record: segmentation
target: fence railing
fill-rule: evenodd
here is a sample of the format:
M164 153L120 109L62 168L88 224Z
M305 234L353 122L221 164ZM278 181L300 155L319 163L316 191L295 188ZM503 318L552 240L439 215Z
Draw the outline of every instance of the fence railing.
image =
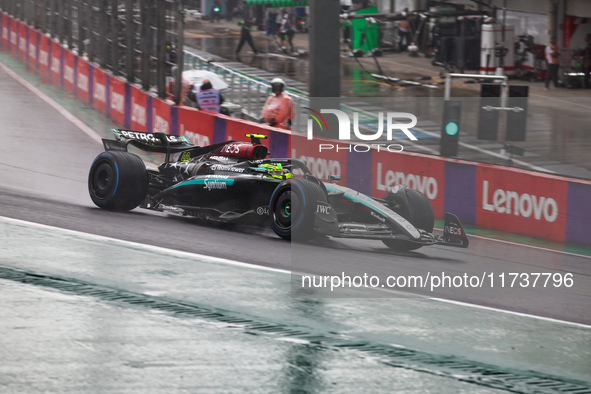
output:
M38 30L63 46L95 63L117 76L123 76L131 83L139 83L145 91L156 90L159 97L166 97L166 76L172 72L172 67L177 61L181 54L177 55L174 48L182 48L184 18L181 0L0 0L0 10Z

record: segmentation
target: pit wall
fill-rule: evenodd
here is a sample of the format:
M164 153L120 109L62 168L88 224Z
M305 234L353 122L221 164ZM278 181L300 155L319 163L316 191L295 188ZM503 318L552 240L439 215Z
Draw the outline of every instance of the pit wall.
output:
M158 132L185 136L201 146L233 139L244 139L245 133L257 133L269 136L263 143L269 148L271 157L292 157L306 160L313 174L325 180L329 175L341 175L341 184L375 197L382 197L391 186L403 183L424 193L431 200L436 218L442 218L445 211L455 213L464 224L561 242L591 245L591 182L491 165L480 164L404 152L396 153L373 149L366 153L363 146L351 146L341 141L316 139L310 142L304 137L291 135L287 132L255 123L181 106L176 106L144 92L139 88L103 71L44 35L5 14L0 13L0 50L11 53L45 82L61 88L123 127L137 131ZM335 149L319 151L320 144L334 145Z

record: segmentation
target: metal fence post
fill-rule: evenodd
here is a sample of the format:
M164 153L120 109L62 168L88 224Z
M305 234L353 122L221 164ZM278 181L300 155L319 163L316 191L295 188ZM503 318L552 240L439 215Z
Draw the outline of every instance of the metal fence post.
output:
M63 44L64 38L63 26L64 24L63 17L64 3L63 5L64 0L57 0L58 5L57 8L57 35L60 45Z
M125 0L126 10L126 55L126 78L129 83L134 83L135 79L135 47L134 43L135 31L135 22L133 18L133 12L134 0Z
M118 51L119 47L118 42L119 31L118 14L118 0L111 0L110 11L110 35L111 39L110 46L110 57L109 61L113 75L120 75L118 64L118 58L119 60Z
M182 98L182 77L184 62L184 11L182 5L182 0L177 0L176 5L178 14L177 19L178 26L177 35L177 57L176 61L177 65L176 81L175 85L174 100L175 104L180 105Z
M72 50L74 46L73 43L73 14L72 10L73 6L73 0L65 0L64 11L65 23L66 35L67 45L68 49Z
M107 29L106 31L108 21L107 14L107 0L99 0L99 36L94 38L98 45L97 45L99 50L97 54L99 58L100 64L103 69L107 69L108 64L106 55L108 46L107 39Z
M165 88L167 64L166 47L167 44L165 38L166 18L164 5L164 1L157 1L156 6L156 30L157 38L156 36L157 52L157 91L160 98L166 98L166 86Z
M140 0L141 26L140 24L141 34L141 64L140 77L142 88L146 91L149 87L149 44L150 46L149 37L149 5L148 0Z

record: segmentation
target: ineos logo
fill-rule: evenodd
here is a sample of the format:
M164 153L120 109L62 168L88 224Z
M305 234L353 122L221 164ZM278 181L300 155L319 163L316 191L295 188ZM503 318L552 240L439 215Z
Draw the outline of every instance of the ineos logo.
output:
M450 234L455 235L462 235L462 231L459 227L445 226L445 230Z
M238 144L228 144L223 147L221 151L223 153L238 154L240 150L240 145Z

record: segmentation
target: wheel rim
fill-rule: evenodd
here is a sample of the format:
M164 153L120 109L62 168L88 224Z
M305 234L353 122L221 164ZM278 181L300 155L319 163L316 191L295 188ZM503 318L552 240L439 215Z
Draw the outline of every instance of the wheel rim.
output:
M114 173L112 167L107 163L101 163L97 168L94 173L92 186L95 196L101 199L107 198L112 191L113 187Z
M274 220L277 226L283 230L291 228L292 214L291 208L292 206L292 194L290 190L286 190L279 196L274 206Z

